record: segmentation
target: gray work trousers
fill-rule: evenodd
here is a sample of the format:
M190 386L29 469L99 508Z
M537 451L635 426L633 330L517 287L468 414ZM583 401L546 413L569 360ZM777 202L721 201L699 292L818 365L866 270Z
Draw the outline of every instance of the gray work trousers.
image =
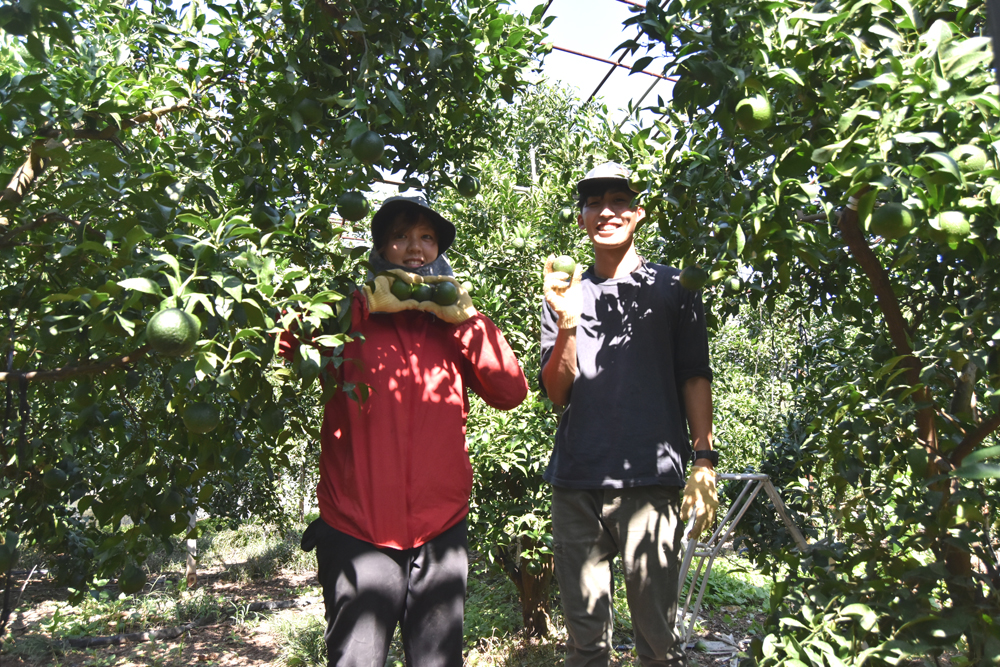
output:
M552 520L555 574L559 584L565 623L568 633L566 667L607 667L612 643L613 580L612 559L620 554L637 655L644 667L674 667L686 664L683 646L675 625L678 602L678 579L681 555L680 548L683 526L679 518L680 488L652 486L626 489L579 490L553 487Z

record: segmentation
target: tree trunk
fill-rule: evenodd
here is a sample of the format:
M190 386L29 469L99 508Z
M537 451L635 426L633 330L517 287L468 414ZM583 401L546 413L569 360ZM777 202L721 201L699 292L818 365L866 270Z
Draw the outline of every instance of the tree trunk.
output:
M510 547L517 553L513 555L506 549L499 549L500 560L505 572L517 588L522 609L522 618L525 635L532 637L547 637L549 633L550 610L549 595L550 585L553 572L552 555L544 556L542 561L521 559L521 552L528 548L535 546L526 540L519 540Z

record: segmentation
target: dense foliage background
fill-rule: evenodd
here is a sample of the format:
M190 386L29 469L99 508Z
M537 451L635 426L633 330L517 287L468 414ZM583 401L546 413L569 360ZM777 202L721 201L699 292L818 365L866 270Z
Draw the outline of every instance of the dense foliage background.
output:
M799 554L763 500L744 520L746 552L775 579L769 628L754 646L758 664L889 664L960 649L970 664L995 664L1000 654L1000 530L996 428L1000 423L1000 318L997 314L1000 182L994 133L1000 111L980 1L652 2L624 26L636 69L659 67L678 80L671 97L620 128L603 108L583 107L564 91L526 84L526 71L544 51L542 9L519 18L494 1L194 2L180 5L22 0L0 5L0 218L0 289L6 393L0 416L2 570L14 567L18 545L33 545L48 553L60 581L81 595L91 580L134 570L155 547L187 532L189 514L199 509L234 521L304 512L316 454L319 359L309 348L290 367L274 359L274 333L292 326L336 353L346 334L338 305L364 271L366 220L343 221L336 204L346 192L369 193L385 173L424 188L461 228L450 259L480 308L500 325L535 381L542 259L552 252L589 260L585 238L561 211L572 206L572 183L594 163L610 158L635 166L646 185L642 254L678 266L698 263L710 272L704 295L712 318L717 431L726 471L760 468L774 478L814 546ZM517 411L498 414L476 403L468 426L476 476L471 516L474 546L518 586L528 632L544 634L552 592L547 497L541 478L557 416L535 391ZM176 305L200 317L202 337L190 358L159 358L146 345L145 324L159 309ZM199 400L220 408L223 422L209 434L190 433L179 415ZM908 207L916 222L906 233L875 235L872 218L891 203ZM371 129L385 141L382 157L356 154L350 142ZM739 101L756 95L772 107L764 123L737 115ZM451 187L465 173L484 184L478 197L464 198Z

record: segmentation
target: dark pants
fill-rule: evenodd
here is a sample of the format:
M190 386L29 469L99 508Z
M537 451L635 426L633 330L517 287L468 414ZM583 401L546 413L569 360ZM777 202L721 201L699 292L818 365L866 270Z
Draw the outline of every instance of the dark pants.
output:
M325 636L330 667L384 667L395 626L400 624L407 667L462 667L464 601L466 592L468 561L467 523L465 519L421 547L405 550L380 548L335 530L320 520L311 524L302 541L305 548L308 536L317 547L318 577L323 590L327 624Z

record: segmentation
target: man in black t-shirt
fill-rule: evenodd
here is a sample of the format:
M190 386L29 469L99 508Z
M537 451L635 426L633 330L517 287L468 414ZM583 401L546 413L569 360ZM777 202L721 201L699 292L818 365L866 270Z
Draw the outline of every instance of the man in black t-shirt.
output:
M717 502L712 444L711 370L701 294L681 288L678 269L645 262L635 250L634 235L646 216L629 185L629 173L620 165L608 162L590 171L577 185L580 201L579 226L587 233L594 251L594 265L584 273L578 266L574 275L553 271L551 256L545 267L545 302L542 320L542 388L555 404L565 406L545 479L553 485L552 516L555 562L568 634L566 667L607 667L612 636L613 558L620 555L638 656L645 667L686 664L682 645L675 627L682 524L692 512L697 516L694 537L713 521ZM685 487L685 472L693 449L696 460Z

